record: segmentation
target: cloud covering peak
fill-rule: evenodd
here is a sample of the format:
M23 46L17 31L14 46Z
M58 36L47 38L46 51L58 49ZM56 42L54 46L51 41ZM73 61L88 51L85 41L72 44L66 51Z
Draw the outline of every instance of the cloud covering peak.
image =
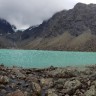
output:
M9 21L12 24L16 25L18 29L20 29L28 27L32 25L36 25L42 23L42 21L47 19L51 17L54 13L64 9L69 9L73 7L79 0L0 0L0 17L5 19ZM84 1L89 1L90 0L86 0ZM82 1L83 3L83 0L81 0Z

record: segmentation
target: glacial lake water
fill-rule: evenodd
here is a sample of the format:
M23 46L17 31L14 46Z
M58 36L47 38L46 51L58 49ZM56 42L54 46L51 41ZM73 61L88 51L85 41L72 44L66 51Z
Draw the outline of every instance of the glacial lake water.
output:
M4 65L9 67L14 66L22 67L27 68L41 68L50 67L51 65L54 66L58 67L73 66L78 66L85 65L83 66L87 65L96 64L96 52L75 52L59 51L46 51L30 50L11 50L1 49L0 52L0 64L4 64Z

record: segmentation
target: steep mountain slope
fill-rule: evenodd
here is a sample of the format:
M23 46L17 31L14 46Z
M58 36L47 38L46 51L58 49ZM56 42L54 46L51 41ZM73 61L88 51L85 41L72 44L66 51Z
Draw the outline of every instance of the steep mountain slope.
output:
M16 48L16 46L14 46L13 42L9 40L4 37L0 37L0 49L3 48L7 48L8 49L12 48Z
M73 9L68 10L64 10L60 12L56 13L53 17L46 21L45 21L41 24L39 26L31 27L23 32L21 35L21 42L18 43L18 45L20 48L29 49L36 49L53 50L69 50L86 51L96 51L96 42L95 44L96 38L96 4L89 4L89 5L81 3L79 3L75 5Z
M55 36L57 37L43 38L38 38L34 40L30 41L32 42L27 41L21 44L20 43L21 48L28 49L33 49L48 50L62 50L77 51L96 51L96 35L94 35L90 32L85 32L80 35L76 37L72 35L68 32L66 32L61 35Z
M15 26L10 24L9 22L4 19L1 19L0 17L0 48L11 48L15 47L12 40L10 40L11 38L8 39L8 37L10 34L14 34L15 33L14 29L17 28Z
M73 37L74 36L72 36L67 32L64 33L64 34L56 36L57 37L43 38L38 38L34 40L32 40L29 44L28 42L30 41L26 42L26 46L23 47L26 49L44 49L47 50L45 49L50 50L61 50L62 48L61 47L65 48L63 47L66 46L67 43L70 42ZM24 44L25 46L25 43ZM22 46L23 46L23 45L22 44Z
M67 31L73 35L77 36L83 33L84 31L91 30L92 33L96 34L96 6L95 4L91 4L87 5L85 4L79 3L75 5L73 9L66 11L66 10L56 13L53 17L46 21L45 21L40 25L36 27L29 30L29 29L24 31L23 35L22 33L22 38L24 39L23 37L25 33L28 38L28 36L30 37L31 35L31 39L33 36L34 38L39 37L48 37L52 36L50 37L54 36L52 37L59 35L57 34L61 34Z

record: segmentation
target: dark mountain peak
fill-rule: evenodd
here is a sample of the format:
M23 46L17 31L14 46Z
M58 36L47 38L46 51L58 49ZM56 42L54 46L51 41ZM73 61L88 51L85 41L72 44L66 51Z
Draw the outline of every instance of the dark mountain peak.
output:
M10 24L4 19L0 18L0 22L1 22L7 25Z
M78 3L73 7L76 8L83 8L87 6L87 4L81 3L80 2Z
M7 20L0 18L0 34L3 35L10 33L14 33L13 27L14 26L10 24Z
M81 10L79 9L86 10L84 9L88 10L91 10L96 9L96 4L90 3L90 4L78 3L74 6L74 9Z

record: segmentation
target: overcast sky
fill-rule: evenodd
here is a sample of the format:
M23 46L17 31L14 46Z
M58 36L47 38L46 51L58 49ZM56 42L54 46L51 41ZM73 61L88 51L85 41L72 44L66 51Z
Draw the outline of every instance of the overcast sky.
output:
M64 9L69 9L73 8L73 7L77 2L90 3L96 3L96 0L0 0L0 17L5 19L9 21L12 24L16 25L17 28L20 29L26 28L30 26L35 25L42 23L42 21L47 19L51 17L54 13Z

